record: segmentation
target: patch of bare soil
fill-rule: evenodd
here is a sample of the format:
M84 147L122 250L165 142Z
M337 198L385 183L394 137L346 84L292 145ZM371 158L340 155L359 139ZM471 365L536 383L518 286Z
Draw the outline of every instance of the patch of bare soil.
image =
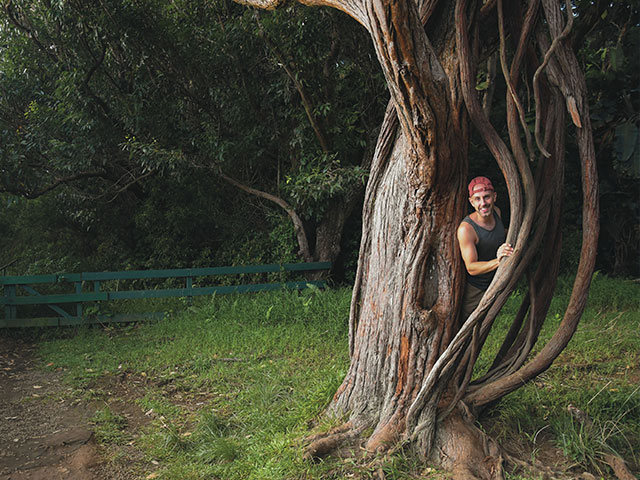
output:
M117 392L101 391L107 397L89 402L62 381L61 372L37 368L36 346L26 341L10 338L0 338L0 480L124 480L146 478L140 473L147 469L141 455L132 445L119 449L117 459L111 458L108 448L100 447L95 440L92 425L90 421L96 410L107 403L112 410L125 418L134 431L145 422L144 415L129 399L129 389L121 386Z
M88 422L89 414L86 407L67 398L64 385L56 372L47 372L35 368L34 345L18 340L1 338L0 346L0 480L34 479L50 480L65 479L89 480L96 478L91 471L98 458L91 428Z

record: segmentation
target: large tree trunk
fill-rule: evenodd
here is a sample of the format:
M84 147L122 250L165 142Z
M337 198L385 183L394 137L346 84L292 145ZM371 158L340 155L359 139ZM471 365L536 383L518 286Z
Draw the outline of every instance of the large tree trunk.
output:
M385 118L372 168L363 217L363 236L350 316L351 366L329 409L337 415L348 413L350 428L355 432L373 429L364 446L371 452L409 440L422 456L455 473L457 478L491 478L501 476L501 457L498 449L472 423L479 408L507 393L550 366L572 334L584 302L593 265L595 241L586 240L574 300L581 307L568 315L544 353L523 367L543 324L555 284L557 261L542 268L533 280L531 293L514 324L512 339L506 339L502 358L496 360L497 369L481 381L470 386L471 371L495 317L541 245L551 252L559 249L559 210L564 150L563 111L557 107L559 94L546 92L548 105L539 104L537 114L547 120L544 139L537 138L542 153L537 180L531 173L526 151L533 155L533 139L529 138L517 92L521 66L526 60L534 70L539 66L528 49L540 4L534 0L524 10L511 6L510 15L519 20L510 26L516 47L510 70L506 64L504 44L501 49L503 71L508 84L507 113L510 149L489 123L474 90L475 69L471 62L472 21L482 17L478 4L469 10L464 0L436 10L436 2L373 2L367 5L367 22L392 95L392 106ZM511 196L510 241L516 245L515 257L502 267L480 305L464 326L457 323L463 275L455 234L466 205L466 182L469 118L476 125L503 172ZM587 230L597 229L597 200L593 200L593 151L583 152L584 165ZM504 42L502 2L498 2L499 39ZM558 28L557 3L554 12L546 11L553 28ZM551 75L575 65L566 59L566 65L549 67ZM588 116L585 104L575 116ZM582 85L573 90L583 99L584 89ZM581 143L589 151L590 138ZM578 134L590 136L588 127ZM561 54L573 58L565 47ZM524 328L522 319L530 311ZM544 242L545 230L551 235Z
M374 450L390 446L407 435L406 425L410 407L421 387L426 376L449 341L456 326L457 299L462 280L460 259L455 247L455 232L466 203L461 184L454 181L425 189L417 184L413 175L416 165L406 161L413 157L406 154L407 144L400 133L388 158L375 166L379 169L371 173L380 179L372 182L367 197L373 199L373 204L367 204L357 279L357 288L354 292L351 317L353 323L352 356L350 369L331 406L337 413L350 412L352 424L374 426L374 431L367 443L367 449ZM443 388L430 398L418 420L433 422L433 428L427 429L419 439L424 452L429 452L435 432L435 415ZM458 155L464 155L465 145L463 140Z
M370 451L387 448L400 440L412 437L420 452L429 457L436 440L441 448L456 445L451 454L486 458L486 452L473 452L476 441L464 443L459 440L473 430L457 421L438 422L436 416L443 399L454 394L447 386L453 371L443 375L424 405L411 410L428 374L458 329L457 318L463 279L461 261L454 235L467 205L465 186L468 145L468 119L462 108L462 96L458 88L458 67L453 11L443 12L434 27L439 33L438 44L431 47L423 29L412 28L412 22L419 22L419 13L409 1L404 6L409 10L386 18L376 17L378 29L372 34L390 84L396 110L387 111L371 172L363 218L363 235L351 313L352 357L350 369L330 408L337 413L350 412L350 422L357 429L365 425L375 428L366 445ZM439 99L416 93L440 93ZM403 65L403 72L395 69L396 62Z
M423 457L455 473L456 478L490 478L502 476L500 451L471 423L482 408L518 388L549 367L569 341L583 311L594 265L598 231L597 179L584 80L567 38L572 22L572 8L567 0L562 11L558 0L526 0L505 2L498 0L300 0L305 2L341 8L369 30L392 97L378 140L364 202L363 234L350 314L351 367L327 411L348 418L345 426L311 441L308 455L323 455L338 443L371 431L364 444L370 452L410 443ZM503 260L476 310L461 325L458 321L463 274L455 233L467 202L465 189L470 124L476 128L501 169L509 193L510 215L508 242L516 246L513 256ZM555 285L561 238L559 226L564 162L564 107L576 126L583 175L583 248L568 309L555 334L535 357L528 359L543 325ZM541 253L546 261L530 277L530 290L491 368L484 376L471 382L471 372L498 313L519 280ZM476 70L482 53L497 50L507 91L506 110L507 139L502 139L490 122L475 90ZM536 117L535 138L530 134L520 93L533 91ZM268 8L280 0L238 0Z

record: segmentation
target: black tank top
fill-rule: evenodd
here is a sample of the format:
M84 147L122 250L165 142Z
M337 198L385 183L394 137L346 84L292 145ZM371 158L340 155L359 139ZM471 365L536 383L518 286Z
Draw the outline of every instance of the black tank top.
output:
M496 258L497 249L506 241L506 234L504 226L499 216L494 210L493 214L495 221L495 225L493 230L488 230L475 223L469 216L465 217L463 221L469 223L474 229L478 237L478 242L476 246L478 261L489 261ZM495 274L495 270L484 274L473 276L467 272L467 282L479 289L486 290L491 282Z

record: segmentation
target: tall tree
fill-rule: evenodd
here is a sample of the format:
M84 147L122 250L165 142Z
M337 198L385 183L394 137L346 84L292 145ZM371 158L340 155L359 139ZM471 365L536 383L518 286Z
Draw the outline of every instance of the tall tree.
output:
M335 261L346 219L364 195L364 184L386 98L381 74L375 67L371 45L364 41L365 31L345 28L347 19L331 11L306 9L293 5L284 12L258 15L230 1L144 2L99 1L39 2L13 0L4 3L0 26L0 41L7 46L0 58L0 133L2 144L0 191L33 198L65 185L75 184L85 195L109 200L127 190L139 198L149 197L144 188L159 182L150 176L207 174L214 190L220 190L221 179L274 203L261 210L268 212L283 207L294 222L302 259ZM273 41L286 36L288 42Z
M500 456L471 422L483 409L548 368L568 343L584 308L594 264L599 226L597 180L585 82L568 39L574 19L571 3L554 0L489 1L461 0L311 0L303 3L336 7L354 18L369 31L392 97L379 136L366 193L363 217L363 234L350 314L351 366L328 411L349 416L346 425L310 443L308 454L321 455L345 440L370 431L365 448L378 451L409 441L421 455L456 473L460 478L491 478L500 472ZM463 274L454 232L464 213L469 136L472 125L476 128L502 171L509 193L511 215L507 241L515 246L515 254L503 263L474 313L461 325L458 320ZM572 296L564 318L552 338L530 359L556 284L561 236L559 225L562 200L566 111L574 125L582 163L583 193L583 244ZM530 290L492 367L480 378L472 379L472 370L499 310L525 272ZM508 92L505 105L508 138L502 139L482 107L475 85L479 67L495 49ZM535 114L534 136L530 135L522 95L531 91L531 109ZM247 4L263 8L276 8L279 0L245 0Z

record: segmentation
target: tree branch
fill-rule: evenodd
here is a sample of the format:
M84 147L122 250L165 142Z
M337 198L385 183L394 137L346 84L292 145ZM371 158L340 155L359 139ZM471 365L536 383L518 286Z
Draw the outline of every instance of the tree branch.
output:
M533 83L536 111L540 110L540 86L539 86L541 74L547 66L552 56L558 47L558 46L570 33L573 22L573 15L568 13L568 20L563 32L554 39L550 47L545 54L543 62L536 71L533 78ZM540 121L540 116L536 114L535 125L535 136L538 147L545 156L549 157L550 153L545 149L540 138L540 132L541 128ZM567 7L570 13L571 4L567 1Z
M369 28L365 5L361 0L299 0L300 3L309 6L326 6L335 8L342 11L356 20L366 28ZM234 0L236 3L264 10L273 10L283 5L287 0Z
M134 185L138 183L142 180L157 173L157 170L152 169L139 176L135 176L130 173L133 179L121 187L116 190L111 197L107 202L108 203L112 202L121 193L129 189ZM120 183L124 176L115 183Z
M287 75L293 83L300 96L306 115L309 121L323 152L328 153L330 150L328 141L323 129L315 115L313 106L308 94L302 83L291 69L290 63L295 67L295 62L287 62L282 53L276 45L263 30L262 25L258 22L260 32L260 36L272 50L276 56L280 65L285 71Z
M583 120L581 128L577 128L577 139L582 168L583 202L582 216L583 222L583 232L581 254L572 292L565 314L558 328L550 340L531 361L515 372L483 386L465 397L465 402L475 407L483 406L507 394L546 370L563 350L573 335L585 307L595 263L599 230L599 207L597 173L595 162L595 152L586 95L586 82L581 72L575 55L566 42L562 42L558 48L556 58L558 62L551 62L548 75L566 98L574 98L577 112ZM543 0L544 9L552 36L560 35L562 28L562 13L555 1Z
M16 187L17 188L2 188L0 191L4 193L10 193L16 195L23 196L24 198L33 199L41 196L64 184L68 184L79 180L89 178L104 177L104 173L100 172L84 172L66 177L60 178L56 180L47 186L39 190L30 191L29 189Z
M18 19L15 13L12 8L12 0L7 0L5 4L4 8L10 21L19 29L25 32L28 36L38 47L41 50L55 63L59 63L59 58L55 55L51 49L45 47L40 41L31 28L26 25L22 24Z
M299 255L303 258L305 262L310 262L314 260L310 252L309 245L302 221L293 208L283 199L274 195L249 187L222 173L219 173L219 176L232 185L248 193L265 199L275 203L286 211L293 223L299 247Z

